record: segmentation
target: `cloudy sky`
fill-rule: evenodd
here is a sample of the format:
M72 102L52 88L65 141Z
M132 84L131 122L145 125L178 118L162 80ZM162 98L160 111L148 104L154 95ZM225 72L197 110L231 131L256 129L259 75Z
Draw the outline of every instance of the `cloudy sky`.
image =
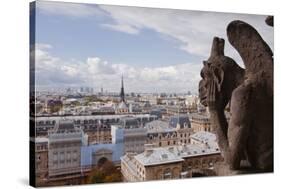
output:
M115 6L36 1L36 39L35 50L36 72L36 85L40 87L70 87L89 86L98 91L101 86L108 91L116 92L120 90L120 79L123 74L126 92L197 92L197 88L200 77L199 73L204 59L208 58L212 40L214 36L226 38L226 28L228 23L237 19L245 21L254 26L273 49L273 28L267 26L264 21L266 16L260 15L230 14L179 10ZM226 42L226 55L232 57L242 66L241 59L234 49Z

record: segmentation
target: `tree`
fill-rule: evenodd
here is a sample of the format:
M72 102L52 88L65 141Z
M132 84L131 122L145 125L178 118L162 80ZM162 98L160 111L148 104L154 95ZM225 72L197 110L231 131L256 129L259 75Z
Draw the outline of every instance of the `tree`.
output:
M122 180L122 175L121 173L112 162L107 160L103 164L99 165L92 169L92 170L88 177L87 182L88 183L96 183L115 182L121 182Z
M88 183L103 183L105 178L105 174L101 171L98 169L94 168L91 172L89 176L88 177Z

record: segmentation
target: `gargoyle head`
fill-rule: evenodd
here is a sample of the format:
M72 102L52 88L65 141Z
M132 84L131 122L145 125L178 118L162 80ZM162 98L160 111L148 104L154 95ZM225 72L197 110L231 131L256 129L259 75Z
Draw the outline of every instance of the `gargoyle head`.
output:
M244 74L244 70L240 67L238 65L234 60L224 55L224 39L219 38L215 37L213 41L212 47L211 54L208 60L203 61L203 67L200 74L202 79L199 83L199 95L200 101L204 106L208 106L208 95L210 95L210 88L211 82L215 84L216 95L215 99L222 109L227 105L230 100L232 91L242 82Z

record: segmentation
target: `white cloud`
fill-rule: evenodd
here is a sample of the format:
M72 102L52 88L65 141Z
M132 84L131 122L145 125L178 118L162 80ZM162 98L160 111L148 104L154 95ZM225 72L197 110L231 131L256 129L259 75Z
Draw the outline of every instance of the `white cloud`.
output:
M62 15L72 17L80 17L97 16L108 17L112 19L111 21L108 20L100 26L108 29L135 35L140 34L142 29L149 29L170 37L178 41L178 48L191 54L200 56L204 59L208 58L213 37L216 36L226 39L226 55L234 58L239 64L243 66L242 61L239 55L232 46L228 43L226 35L226 27L231 21L239 19L245 21L254 26L273 50L274 45L273 28L266 25L264 20L267 17L263 15L237 14L225 13L207 12L182 10L133 7L123 6L97 5L93 5L77 3L49 2L47 1L37 1L37 8L41 11L50 14Z
M105 90L118 92L120 89L120 79L121 75L124 75L126 91L131 92L185 92L189 91L197 92L197 85L200 79L199 73L201 68L201 64L195 63L177 64L172 66L154 67L139 67L126 64L113 64L96 57L89 57L84 62L74 60L70 61L63 60L58 57L54 57L49 51L48 44L36 44L35 58L36 62L36 81L38 86L49 87L59 86L62 87L76 86L77 87L85 85L97 87L103 86Z
M74 17L80 17L97 16L101 16L105 14L99 9L94 6L89 5L80 3L70 3L60 2L42 1L37 1L36 4L36 8L44 13L51 14L67 16Z
M260 15L238 14L215 13L209 12L189 11L183 10L161 9L157 9L134 7L111 6L103 5L99 7L107 12L114 21L114 23L106 24L107 27L122 32L131 33L126 30L121 28L133 28L133 33L136 34L140 33L142 29L150 29L178 40L179 44L178 48L192 54L202 56L206 59L209 55L210 49L213 37L216 36L226 38L226 53L241 64L242 61L240 57L233 47L228 43L226 35L226 26L232 21L238 19L245 21L254 26L273 49L273 29L265 24L265 20L266 16Z
M109 62L103 61L99 58L97 57L91 57L87 59L87 66L89 70L92 74L106 74L104 75L110 74L114 74L115 72L115 71L112 67L112 66L107 63Z
M116 25L106 24L102 24L103 27L108 28L112 30L114 30L127 33L130 34L138 34L139 32L139 30L138 29L133 27L129 25L118 24Z

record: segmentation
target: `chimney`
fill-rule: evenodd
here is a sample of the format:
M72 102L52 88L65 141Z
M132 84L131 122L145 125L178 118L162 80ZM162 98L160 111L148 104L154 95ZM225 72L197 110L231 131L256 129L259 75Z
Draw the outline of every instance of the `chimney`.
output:
M127 152L126 154L129 159L131 159L136 155L138 155L136 153L132 152Z
M153 152L153 150L154 144L145 144L144 147L145 148L144 153L146 157L150 156Z
M174 147L170 147L168 148L169 152L173 153L174 151Z

